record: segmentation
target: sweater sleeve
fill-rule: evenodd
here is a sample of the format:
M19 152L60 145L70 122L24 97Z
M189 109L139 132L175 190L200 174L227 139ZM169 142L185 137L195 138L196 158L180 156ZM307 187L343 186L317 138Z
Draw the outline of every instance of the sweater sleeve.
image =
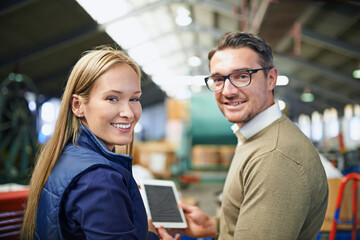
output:
M128 240L135 239L139 239L133 222L134 216L134 207L122 175L118 172L114 170L106 168L97 168L86 173L73 185L71 190L67 195L64 206L65 210L65 221L62 221L62 231L66 239L92 239L101 240L124 239ZM159 239L155 234L148 233L148 239Z
M243 173L244 189L245 198L242 204L236 227L234 238L235 239L296 239L299 233L311 205L307 188L307 183L303 173L302 166L288 158L276 152L272 152L264 155L250 162Z

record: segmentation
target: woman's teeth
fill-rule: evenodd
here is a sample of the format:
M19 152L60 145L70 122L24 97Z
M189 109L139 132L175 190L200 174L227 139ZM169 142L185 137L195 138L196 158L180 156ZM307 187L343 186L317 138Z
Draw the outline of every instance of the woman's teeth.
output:
M129 124L114 124L112 123L111 125L117 128L119 128L126 129L131 127L131 126L130 122Z

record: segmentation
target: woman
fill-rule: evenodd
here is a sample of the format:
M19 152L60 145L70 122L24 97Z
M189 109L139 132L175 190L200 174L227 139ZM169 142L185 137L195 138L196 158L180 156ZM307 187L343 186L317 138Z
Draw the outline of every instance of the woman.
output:
M139 101L141 94L140 82L141 74L139 67L127 56L122 51L107 47L103 47L86 52L73 68L67 83L63 96L60 111L53 136L40 152L30 183L30 191L20 239L158 239L157 233L164 239L173 239L164 228L155 229L150 220L149 229L145 210L137 185L131 174L132 151L134 127L141 115L142 109ZM114 152L115 145L126 145L127 155L118 154ZM181 238L177 234L176 239Z

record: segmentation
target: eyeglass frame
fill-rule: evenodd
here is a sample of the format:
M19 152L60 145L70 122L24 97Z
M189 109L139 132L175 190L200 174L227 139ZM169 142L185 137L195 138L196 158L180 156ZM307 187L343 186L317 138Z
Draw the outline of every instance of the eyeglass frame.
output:
M267 67L256 69L250 69L238 70L234 71L227 75L223 75L219 74L209 76L204 78L205 82L206 85L209 90L213 92L217 92L223 89L224 88L226 79L228 79L233 86L239 88L245 87L250 85L251 83L252 78L252 74L259 72L257 71L265 70L269 70L273 68L269 66ZM241 86L237 86L234 84L230 78L231 75L238 72L248 72L250 77L249 83L247 85ZM219 76L224 78L224 82L222 87L218 90L211 90L207 83L209 78L216 77L214 76Z

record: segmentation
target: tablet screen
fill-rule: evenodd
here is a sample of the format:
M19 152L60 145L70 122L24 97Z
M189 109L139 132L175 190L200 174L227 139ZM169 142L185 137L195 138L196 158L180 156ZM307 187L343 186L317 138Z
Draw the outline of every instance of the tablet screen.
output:
M151 213L152 219L155 222L182 222L181 216L177 206L177 202L174 195L172 187L166 186L157 186L144 184L146 192L148 202Z
M148 179L141 182L141 192L144 202L148 216L151 218L154 225L156 227L162 226L166 228L186 228L187 225L183 211L178 205L179 199L176 187L173 181L165 180L152 180Z

